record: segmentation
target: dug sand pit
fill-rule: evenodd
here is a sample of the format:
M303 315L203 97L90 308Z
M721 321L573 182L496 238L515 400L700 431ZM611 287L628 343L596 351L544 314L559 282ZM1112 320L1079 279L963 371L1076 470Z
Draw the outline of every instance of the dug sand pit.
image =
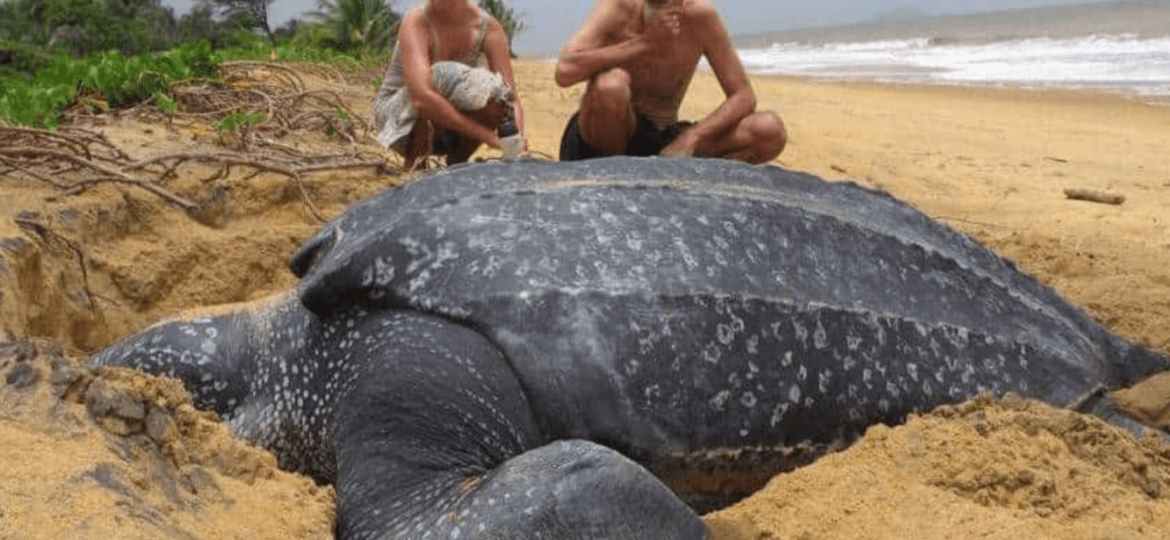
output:
M195 539L332 539L333 493L331 488L317 486L305 478L278 470L274 456L236 440L212 413L196 411L179 382L120 369L87 369L82 359L64 354L59 347L42 341L18 341L0 345L0 462L6 465L0 469L0 538L33 540L69 538L140 539L176 538Z

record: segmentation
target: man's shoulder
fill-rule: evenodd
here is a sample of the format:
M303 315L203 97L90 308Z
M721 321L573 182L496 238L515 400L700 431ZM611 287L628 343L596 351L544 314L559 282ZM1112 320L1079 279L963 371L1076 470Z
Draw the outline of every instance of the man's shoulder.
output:
M503 24L490 13L483 9L477 8L480 12L480 17L486 17L487 21L487 27L488 33L501 32L505 32Z
M603 10L620 17L627 18L641 12L642 8L642 0L604 0L600 3L609 9Z
M427 21L425 11L422 7L416 7L407 11L402 17L400 24L401 26L414 25L425 25Z
M703 0L684 0L683 7L685 14L689 18L705 21L713 21L717 22L719 18L718 12L715 6L710 2Z

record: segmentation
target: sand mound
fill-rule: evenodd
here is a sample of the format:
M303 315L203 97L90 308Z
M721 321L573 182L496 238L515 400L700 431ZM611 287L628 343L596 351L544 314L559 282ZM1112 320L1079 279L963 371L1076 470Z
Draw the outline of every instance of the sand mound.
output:
M1170 538L1170 446L1151 436L1139 442L1131 435L1097 419L1036 402L1009 398L999 402L983 399L940 409L895 428L876 426L847 451L828 456L810 466L773 479L762 491L737 505L709 515L717 540L780 538L804 540L857 539L983 539L994 538L1111 539Z
M180 538L187 539L323 539L332 537L333 493L330 487L318 487L308 479L277 470L274 456L236 440L214 414L195 410L178 381L152 377L122 369L86 369L81 359L65 356L60 348L47 342L21 341L0 345L0 464L0 538L36 540L69 538L134 539Z

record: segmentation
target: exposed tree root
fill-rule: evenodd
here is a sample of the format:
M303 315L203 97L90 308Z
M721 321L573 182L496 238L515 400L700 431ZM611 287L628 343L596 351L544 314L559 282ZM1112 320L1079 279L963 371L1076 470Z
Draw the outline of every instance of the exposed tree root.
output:
M287 177L296 184L310 213L321 222L326 221L309 197L304 185L304 176L317 172L372 168L379 174L399 174L402 169L381 156L357 152L345 154L313 155L298 154L294 148L275 143L280 153L253 152L249 156L228 152L201 153L191 152L162 155L134 162L127 155L100 137L81 130L70 130L66 133L42 132L38 130L1 128L0 142L27 143L0 145L0 175L29 179L49 185L61 192L52 199L78 194L99 185L110 183L127 185L143 189L184 210L196 219L206 213L201 205L166 188L163 184L177 175L177 169L186 164L199 164L217 166L215 174L202 180L206 183L228 177L237 169L247 169L245 180L264 173L276 174ZM102 145L106 152L99 158L96 153L88 150L94 144ZM18 131L18 137L3 138Z
M33 234L48 246L55 244L63 246L76 258L81 274L83 291L87 301L89 310L103 326L106 326L106 321L102 311L97 304L96 300L100 299L115 305L118 303L106 297L95 294L90 287L88 268L85 254L73 241L54 231L46 224L29 216L13 218L17 225Z
M179 107L175 115L179 119L197 119L210 122L217 121L230 114L240 111L250 115L261 114L264 120L253 128L276 138L294 131L323 131L345 138L352 144L361 138L368 136L370 128L363 115L359 114L348 105L348 101L329 89L307 90L304 82L297 71L283 65L254 62L232 62L223 64L219 69L224 76L224 84L204 83L196 85L178 84L171 86L171 93ZM138 114L151 114L141 110Z
M240 152L186 152L163 155L137 161L98 132L68 126L56 131L0 126L0 176L30 180L51 186L59 192L48 200L75 195L103 184L120 184L147 191L181 209L194 219L213 226L221 221L215 215L224 195L189 198L164 186L179 176L181 167L194 164L204 176L209 166L214 172L200 180L206 186L238 173L244 182L262 174L282 175L296 184L307 209L317 220L325 221L304 186L305 176L319 172L370 168L380 175L398 175L403 171L393 156L359 151L359 142L371 140L368 123L337 93L328 89L308 90L299 70L285 65L260 62L230 62L219 66L225 82L179 82L170 87L177 109L164 113L148 101L116 114L141 118L148 122L174 124L175 120L215 125L224 141L231 141ZM275 139L296 131L322 131L349 141L351 151L321 155L308 154ZM243 122L225 126L225 118L237 112L264 116L260 123ZM345 79L345 75L328 66L317 66L308 73L324 72L332 79Z

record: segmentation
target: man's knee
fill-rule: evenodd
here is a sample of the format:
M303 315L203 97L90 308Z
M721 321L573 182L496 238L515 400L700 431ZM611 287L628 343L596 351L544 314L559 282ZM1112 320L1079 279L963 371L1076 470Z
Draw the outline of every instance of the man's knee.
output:
M611 155L623 153L636 126L636 119L631 103L631 77L627 72L619 68L614 68L596 76L591 80L583 100L579 118L581 138L601 155Z
M749 128L755 145L759 150L760 157L766 161L776 158L786 146L788 137L785 124L775 112L767 111L758 113L752 116Z
M631 97L631 78L627 71L620 68L613 68L596 76L590 83L586 93L593 104L615 109L627 107Z

